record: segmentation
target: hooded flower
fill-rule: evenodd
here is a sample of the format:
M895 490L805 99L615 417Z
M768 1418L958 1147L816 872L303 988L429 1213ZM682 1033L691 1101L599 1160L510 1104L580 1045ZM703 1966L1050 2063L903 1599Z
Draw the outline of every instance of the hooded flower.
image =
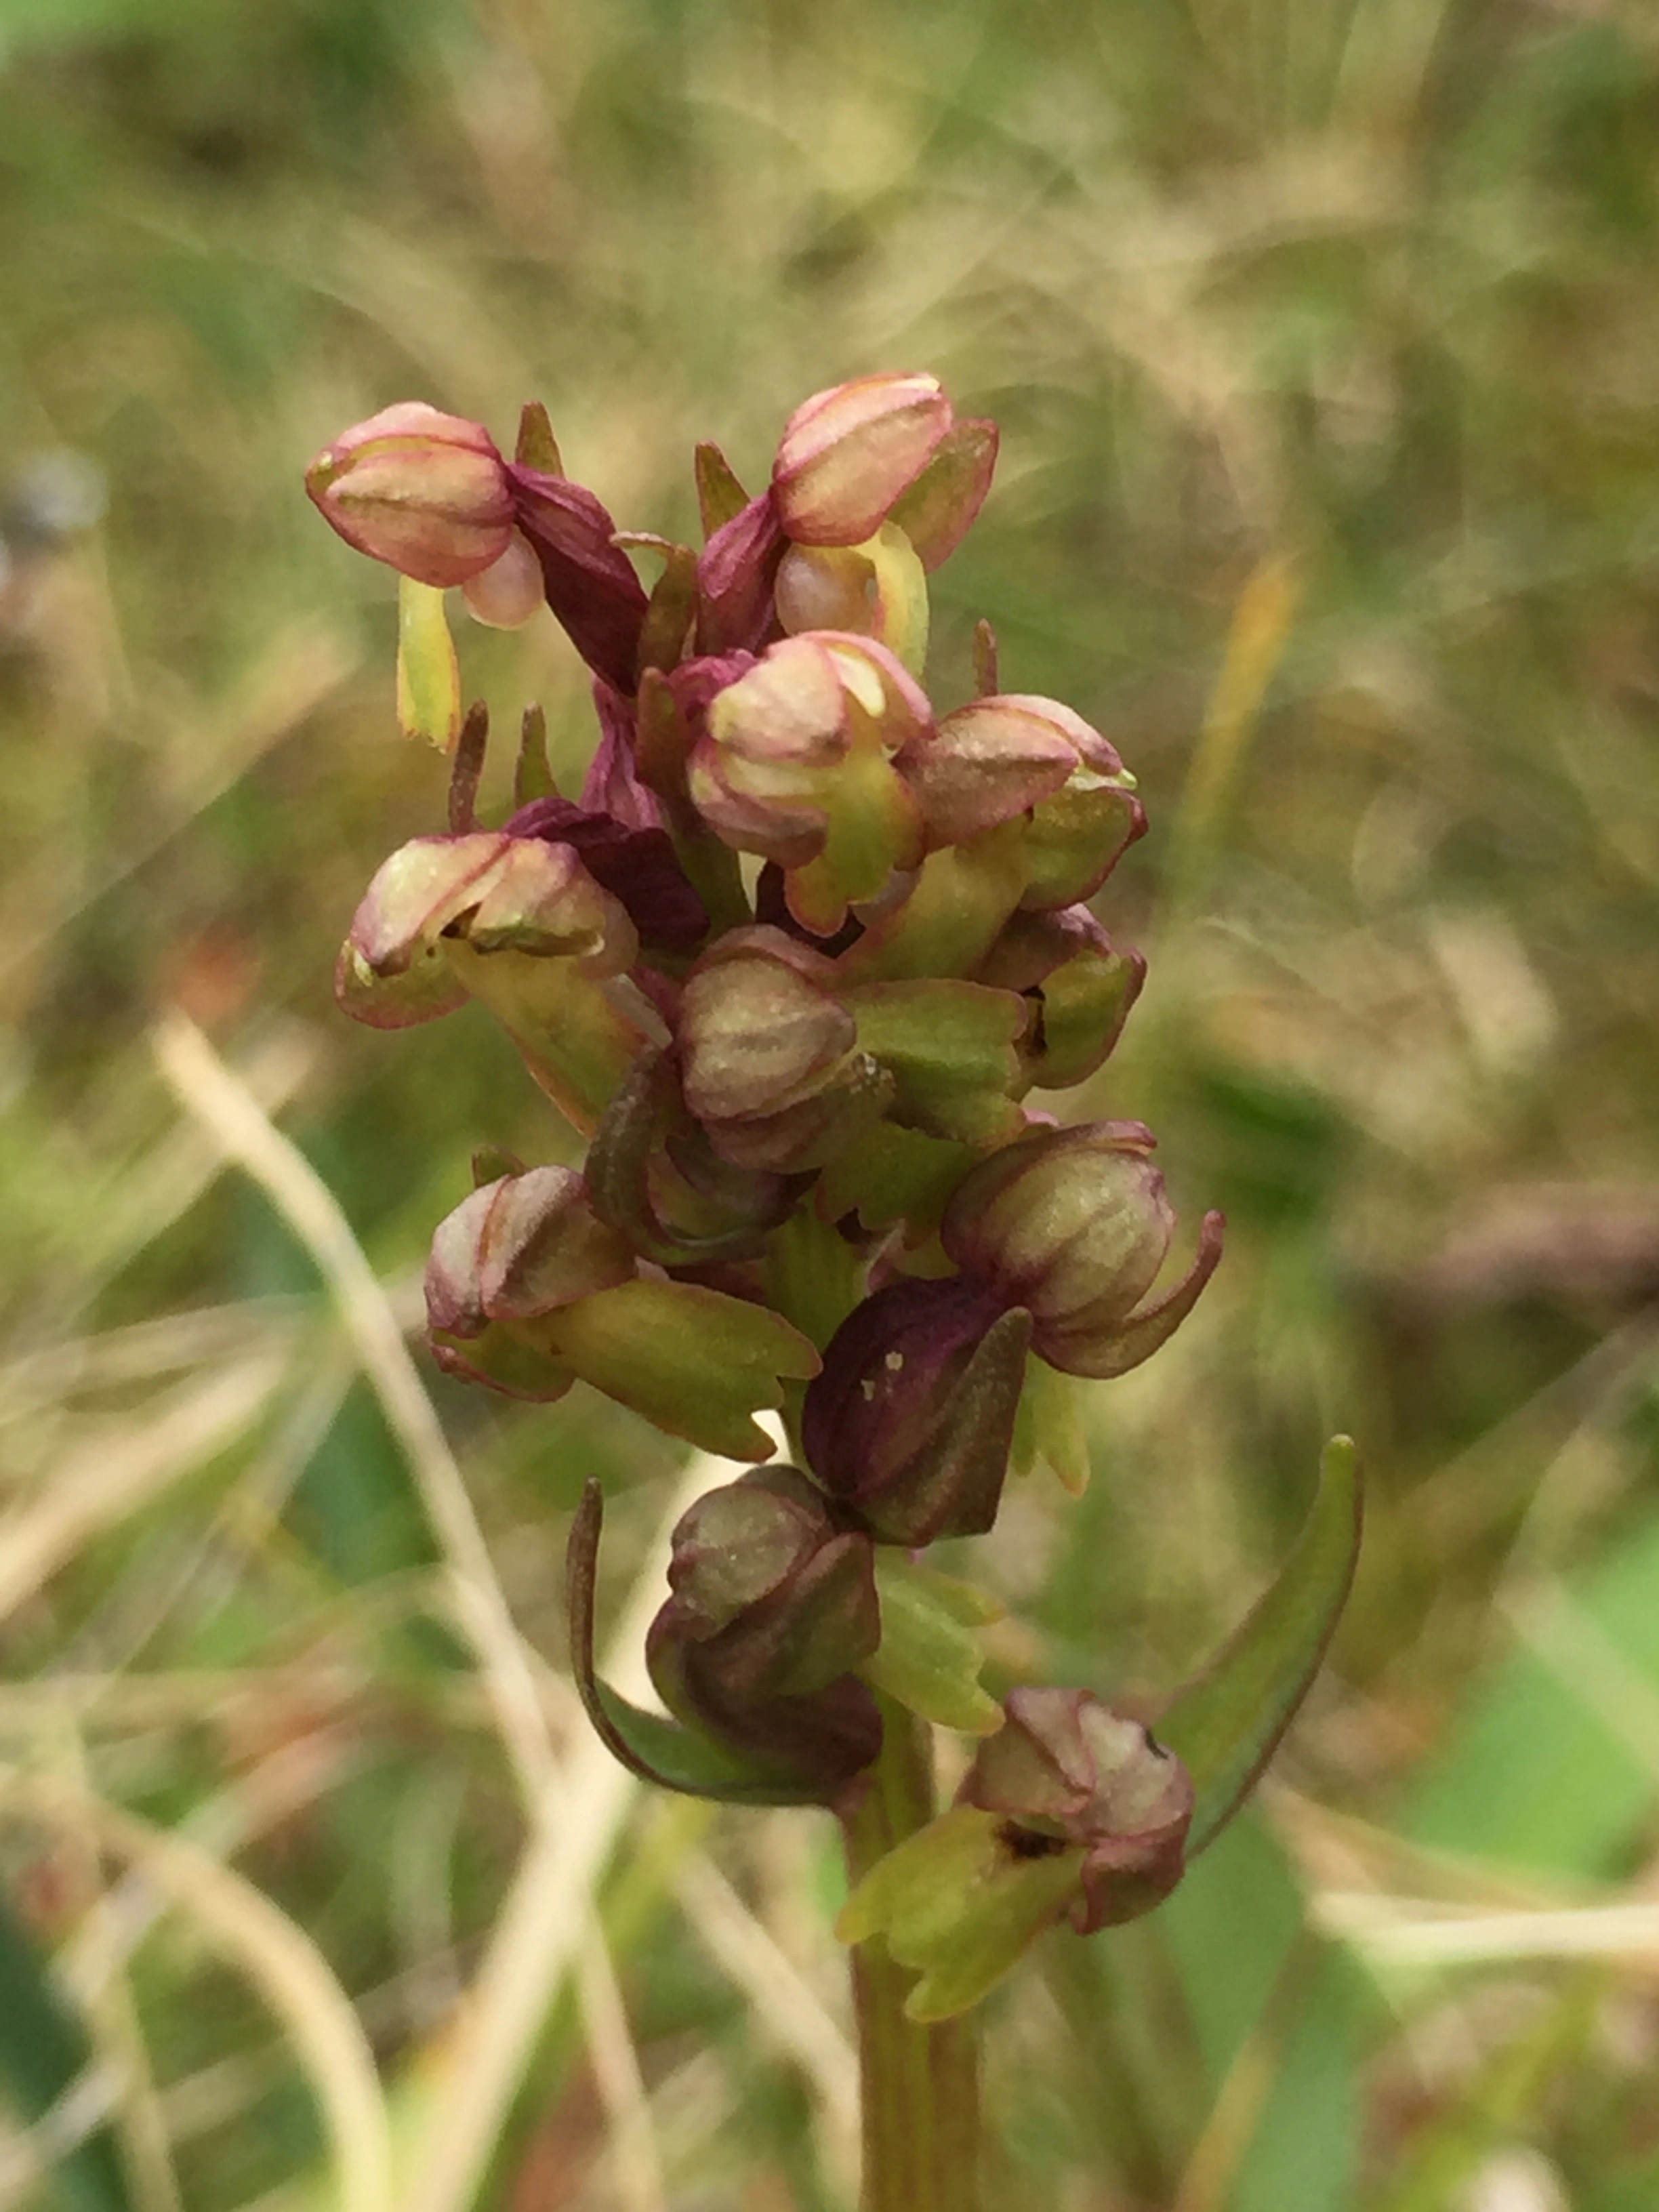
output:
M1159 1299L1144 1304L1170 1248L1176 1222L1161 1173L1149 1159L1156 1140L1140 1123L1109 1122L1036 1131L991 1154L964 1177L945 1212L939 1233L945 1250L966 1276L1032 1315L1034 1351L1062 1372L1101 1379L1125 1373L1161 1346L1191 1309L1220 1257L1223 1216L1214 1212L1204 1216L1198 1254L1186 1274Z
M707 824L727 844L776 862L786 872L786 897L797 920L817 937L830 937L842 925L848 905L878 896L895 871L913 867L921 857L922 823L915 802L892 765L894 756L930 724L927 698L897 659L874 640L835 632L811 632L781 641L711 700L689 763L690 796Z

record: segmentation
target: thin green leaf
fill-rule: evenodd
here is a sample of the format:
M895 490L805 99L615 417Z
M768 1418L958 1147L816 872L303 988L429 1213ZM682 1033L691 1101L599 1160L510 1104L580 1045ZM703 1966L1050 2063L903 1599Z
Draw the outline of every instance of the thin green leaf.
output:
M1206 1847L1232 1817L1266 1766L1311 1686L1348 1594L1358 1556L1363 1517L1361 1480L1352 1440L1340 1436L1328 1443L1322 1457L1321 1489L1296 1546L1277 1579L1204 1672L1178 1692L1156 1726L1158 1738L1183 1759L1194 1778L1198 1800L1187 1848L1189 1858Z

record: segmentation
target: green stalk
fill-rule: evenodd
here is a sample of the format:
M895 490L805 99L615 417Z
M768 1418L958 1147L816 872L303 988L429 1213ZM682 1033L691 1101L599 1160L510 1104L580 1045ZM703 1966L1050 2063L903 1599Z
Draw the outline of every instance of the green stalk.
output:
M860 2068L863 2159L860 2212L980 2212L980 2140L976 2036L970 2016L925 2026L908 2019L902 2005L917 1977L890 1959L878 1938L854 1949L852 1967ZM843 1823L849 1883L934 1816L935 1806L931 1745L927 1729L908 1711L883 1698L884 1745L866 1797Z

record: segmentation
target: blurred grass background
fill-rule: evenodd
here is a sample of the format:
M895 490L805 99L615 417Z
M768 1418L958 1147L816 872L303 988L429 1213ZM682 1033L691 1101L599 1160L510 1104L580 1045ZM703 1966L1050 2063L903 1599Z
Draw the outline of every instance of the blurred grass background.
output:
M936 588L935 696L964 694L972 623L994 617L1006 685L1066 696L1113 737L1141 778L1154 823L1099 904L1153 959L1151 987L1090 1105L1152 1121L1183 1215L1226 1207L1230 1255L1194 1320L1151 1367L1095 1393L1095 1481L1082 1503L1021 1491L975 1563L1012 1601L1000 1667L1158 1691L1228 1626L1294 1534L1329 1428L1359 1437L1374 1485L1366 1561L1332 1668L1258 1806L1157 1917L1085 1944L1059 1936L991 2014L990 2100L1006 2146L1001 2202L1068 2212L1640 2212L1659 2202L1659 1411L1654 1364L1659 1224L1659 21L1642 0L822 0L0 1L0 1296L5 1305L0 1725L0 2206L90 2212L366 2212L382 2089L403 2172L393 2203L467 2212L468 2191L417 2194L477 2091L474 1976L514 1949L526 1816L408 1465L296 1231L157 1073L151 1024L183 1007L336 1192L398 1313L480 1139L546 1158L558 1136L482 1014L404 1036L356 1030L331 1007L332 953L374 866L440 816L443 770L392 726L392 579L332 541L300 493L304 461L345 422L414 395L509 430L523 398L547 401L570 466L629 527L691 530L690 441L715 436L752 483L797 398L868 368L927 366L1005 433L998 489ZM592 1788L570 1820L627 1839L600 1887L605 1945L560 1954L522 1999L477 2207L836 2212L849 2169L847 2056L829 1825L806 1814L708 1819ZM605 1474L613 1571L650 1575L676 1455L603 1401L520 1410L428 1378L576 1784L586 1774L559 1677L562 1539L581 1477ZM542 623L461 638L465 683L507 720L539 696L568 766L591 741L574 656Z

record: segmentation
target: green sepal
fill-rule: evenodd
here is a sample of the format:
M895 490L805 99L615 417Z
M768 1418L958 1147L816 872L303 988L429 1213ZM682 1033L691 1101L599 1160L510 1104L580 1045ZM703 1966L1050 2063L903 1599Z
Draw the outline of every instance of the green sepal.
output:
M1195 1784L1197 1802L1186 1848L1188 1859L1212 1843L1248 1796L1308 1693L1340 1614L1357 1565L1363 1522L1363 1486L1354 1443L1344 1436L1328 1443L1322 1458L1320 1490L1297 1540L1276 1580L1202 1673L1177 1692L1153 1728L1158 1740L1183 1760Z
M848 1944L880 1937L891 1958L921 1977L904 2002L907 2015L921 2023L947 2019L970 2009L1015 1965L1037 1936L1060 1918L1079 1890L1084 1850L1067 1844L1042 1856L1024 1857L1010 1846L1004 1817L975 1807L957 1806L909 1837L872 1867L851 1893L836 1922L837 1937Z
M777 1410L785 1402L780 1379L810 1380L821 1364L812 1346L789 1323L747 1300L690 1283L641 1278L596 1292L538 1322L537 1333L553 1357L608 1395L636 1411L658 1428L716 1454L746 1462L769 1458L775 1443L750 1417L758 1409Z
M726 1749L676 1720L641 1709L607 1685L596 1671L594 1620L598 1549L603 1521L603 1498L599 1483L590 1476L571 1529L567 1554L567 1592L573 1676L593 1730L620 1764L639 1778L678 1793L720 1802L758 1806L803 1804L818 1802L811 1791L760 1765L742 1762Z
M876 1652L855 1670L869 1683L924 1720L979 1736L992 1734L1002 1724L1002 1709L979 1684L985 1656L975 1631L1002 1617L1000 1602L972 1584L912 1561L902 1550L879 1546L873 1560L881 1620L881 1642Z

